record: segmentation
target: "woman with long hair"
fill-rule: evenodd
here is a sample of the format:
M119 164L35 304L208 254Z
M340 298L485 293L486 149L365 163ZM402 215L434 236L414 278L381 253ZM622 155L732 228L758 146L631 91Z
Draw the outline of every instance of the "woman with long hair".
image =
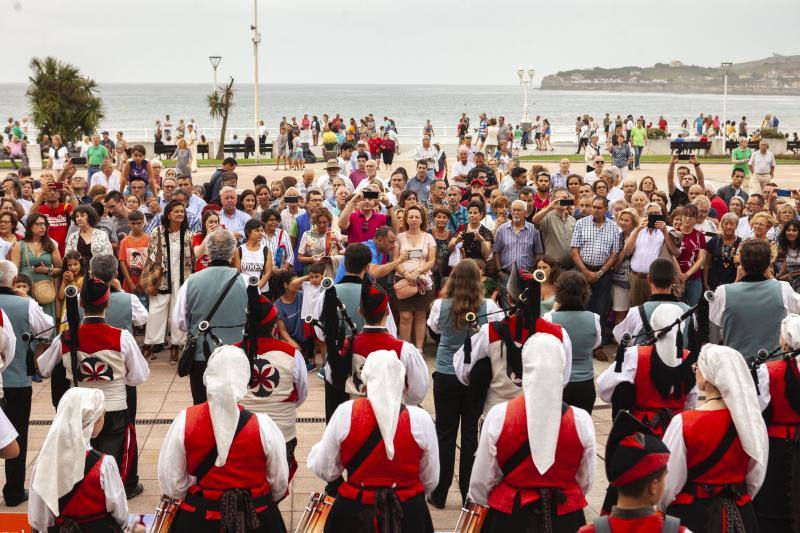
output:
M145 358L149 358L153 346L166 343L166 327L175 305L180 288L193 271L195 257L192 245L194 234L189 229L184 205L179 200L172 200L165 206L160 224L151 232L147 255L149 260L161 266L163 273L157 295L149 296L149 312L150 318L147 323L142 351ZM186 334L178 329L170 329L170 364L176 364L181 346L185 343Z
M0 260L5 259L9 256L11 250L18 240L18 238L15 232L17 225L17 218L15 213L10 211L0 211Z
M778 238L778 249L779 247L778 259L781 263L780 269L777 277L780 280L789 282L797 292L798 282L800 278L800 221L794 219L785 223L781 232Z
M555 285L561 272L560 267L554 257L545 254L540 257L536 263L535 269L544 271L546 277L544 282L540 284L541 295L540 310L542 315L552 310L556 301L555 296Z
M428 501L437 508L444 508L454 473L456 442L460 423L461 427L459 472L459 484L462 500L466 498L478 439L478 420L482 410L471 399L468 388L458 380L453 364L453 355L462 347L467 336L474 333L466 319L467 313L474 313L479 326L484 327L489 322L503 319L503 315L493 301L483 297L483 285L479 268L472 259L464 259L455 266L442 290L441 298L434 301L427 323L433 333L440 335L437 347L435 370L433 374L433 391L436 416L436 429L439 445L440 482L429 496Z
M49 225L48 218L42 213L33 213L27 218L24 238L12 247L10 254L11 260L17 267L19 273L28 276L34 284L43 281L50 281L53 285L53 299L48 302L37 299L44 312L55 319L56 315L55 290L55 280L61 274L62 266L62 259L56 244L48 235ZM32 292L31 297L37 296Z
M237 208L247 214L252 218L257 219L258 217L256 212L257 200L256 194L253 190L247 189L240 193L237 204Z
M273 262L270 249L263 240L263 233L264 225L260 220L252 219L247 221L244 227L245 241L238 248L237 255L239 259L239 271L247 284L250 277L254 276L258 278L258 288L261 293L265 293L269 288L268 282L272 274Z
M217 211L209 209L203 213L201 225L201 233L194 234L192 242L193 250L196 259L195 272L200 271L207 267L209 262L206 250L206 243L208 235L219 227L219 216Z
M555 284L555 296L558 307L553 311L542 316L544 319L560 325L566 329L572 343L572 367L569 381L563 392L563 402L581 408L591 414L596 396L594 381L593 352L600 345L602 332L599 315L585 309L591 293L588 284L583 275L575 271L568 271L561 274Z

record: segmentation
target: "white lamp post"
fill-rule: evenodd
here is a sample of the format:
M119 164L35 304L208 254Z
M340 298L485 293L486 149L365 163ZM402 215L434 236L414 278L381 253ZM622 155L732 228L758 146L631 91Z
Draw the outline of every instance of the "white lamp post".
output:
M255 150L255 160L258 164L260 153L260 145L258 133L259 99L259 73L258 48L262 38L258 30L258 21L257 0L254 0L254 21L251 27L253 34L252 41L254 45L254 137L256 149Z
M733 63L729 62L720 63L724 73L724 85L723 108L723 125L727 120L727 97L728 77L728 73L732 67Z
M217 69L221 61L221 56L208 56L213 69L214 75L213 89L217 92ZM213 122L212 129L212 133L210 136L211 139L216 139L216 114L211 121Z
M528 86L532 84L535 72L532 67L528 67L527 71L520 66L517 70L517 74L520 80L520 84L523 88L524 102L522 123L530 123L528 113Z

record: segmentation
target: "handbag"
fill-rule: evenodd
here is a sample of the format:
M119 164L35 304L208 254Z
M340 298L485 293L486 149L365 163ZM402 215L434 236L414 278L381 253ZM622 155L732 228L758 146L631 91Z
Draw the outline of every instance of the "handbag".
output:
M52 279L48 277L48 279L40 280L33 283L31 289L31 296L41 305L46 305L52 303L56 297L55 285ZM22 253L24 254L28 269L33 273L33 268L30 262L30 258L27 252L23 249Z
M162 240L162 231L158 231L156 260L152 261L149 256L142 270L139 280L144 292L149 296L153 296L157 295L160 287L164 271L162 259L163 259Z
M416 283L412 283L404 278L400 278L395 281L394 286L395 292L398 299L401 300L407 299L417 294L418 292L418 287Z
M196 349L197 340L200 335L204 335L204 353L206 360L210 354L206 353L208 346L208 342L207 337L214 328L209 325L219 307L236 281L240 274L236 271L233 276L226 285L223 291L216 302L203 321L209 323L208 329L198 332L198 335L189 336L178 361L177 370L179 377L186 377L191 371L193 366Z

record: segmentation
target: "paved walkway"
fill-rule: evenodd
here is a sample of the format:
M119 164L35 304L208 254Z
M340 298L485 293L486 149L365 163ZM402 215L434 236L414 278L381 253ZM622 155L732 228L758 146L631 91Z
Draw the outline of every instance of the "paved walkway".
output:
M175 366L168 365L168 352L161 352L151 364L151 375L147 382L138 387L138 419L147 423L136 424L140 453L139 474L145 489L143 494L128 502L131 515L153 513L160 498L157 476L157 463L161 444L172 420L181 410L192 404L188 378L178 378ZM313 492L323 491L324 483L306 468L306 460L311 447L320 440L324 429L324 389L322 381L310 373L308 398L298 411L297 437L298 443L296 454L299 467L290 487L290 494L279 506L289 531L294 531ZM28 483L31 470L55 412L51 404L49 383L34 384L31 420L35 424L30 427L28 453ZM607 405L598 406L593 415L598 439L598 456L596 482L588 498L587 519L596 516L604 496L606 483L603 467L604 445L610 426L611 412ZM460 497L457 477L453 482L445 510L430 509L436 531L453 531L460 512ZM434 366L435 346L427 344L425 358L432 373ZM433 417L434 413L432 390L430 387L422 405ZM0 506L0 525L4 512L26 512L26 503L13 509L6 507L3 502ZM608 364L595 362L595 373L601 372ZM4 483L4 472L0 468L0 483Z

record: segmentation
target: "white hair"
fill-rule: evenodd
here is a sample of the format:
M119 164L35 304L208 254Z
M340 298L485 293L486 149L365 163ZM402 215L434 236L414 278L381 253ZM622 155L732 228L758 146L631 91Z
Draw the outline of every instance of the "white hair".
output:
M218 228L209 234L206 246L208 256L210 261L218 260L229 261L232 259L234 251L237 245L236 240L231 232L223 228Z
M527 211L528 207L527 203L523 200L521 200L517 199L512 202L511 207L512 209L515 205Z
M0 260L0 287L11 288L13 287L15 279L18 273L18 270L16 266L13 262L6 260Z

